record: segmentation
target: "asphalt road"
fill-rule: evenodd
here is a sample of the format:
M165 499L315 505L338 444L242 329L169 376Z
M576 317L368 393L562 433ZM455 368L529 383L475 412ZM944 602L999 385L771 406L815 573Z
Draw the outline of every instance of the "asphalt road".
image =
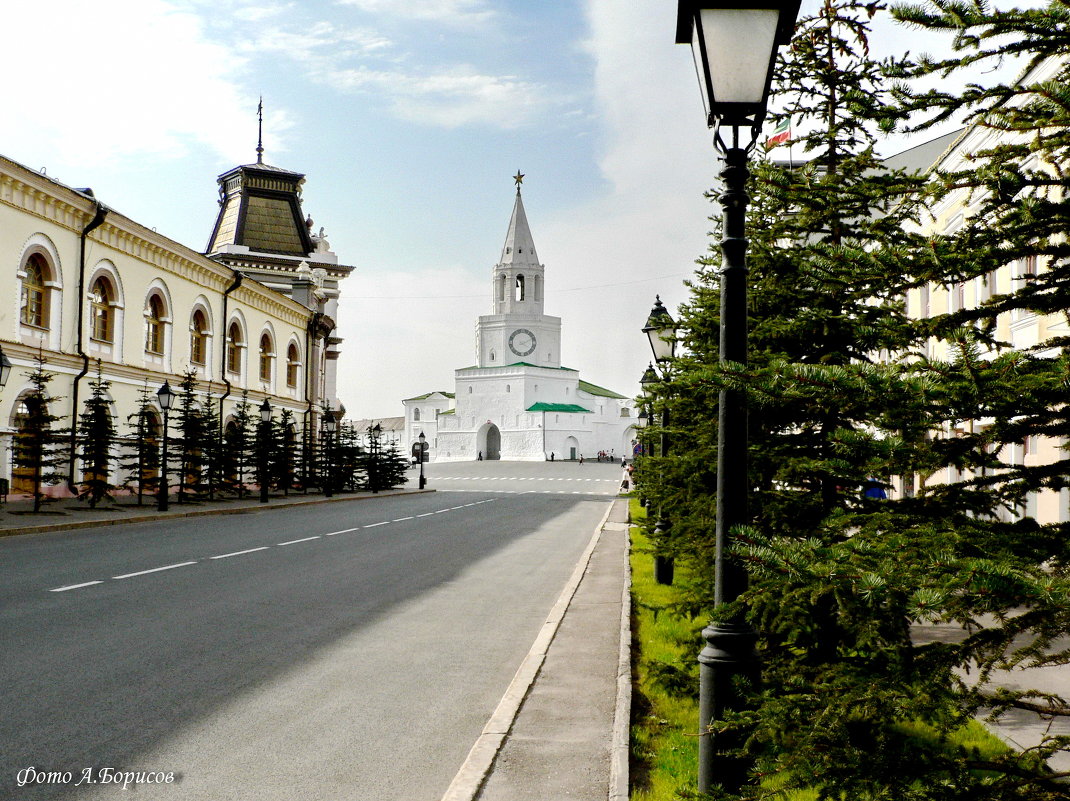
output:
M606 507L620 468L585 464L591 483L552 482L572 477L555 464L536 482L523 464L513 490L479 490L492 481L482 472L449 480L459 491L105 528L0 539L0 798L131 798L120 784L79 783L85 777L112 779L104 770L141 772L166 784L139 785L135 797L154 799L357 799L438 801L526 653ZM462 466L427 466L431 486L447 487L445 467L458 477Z

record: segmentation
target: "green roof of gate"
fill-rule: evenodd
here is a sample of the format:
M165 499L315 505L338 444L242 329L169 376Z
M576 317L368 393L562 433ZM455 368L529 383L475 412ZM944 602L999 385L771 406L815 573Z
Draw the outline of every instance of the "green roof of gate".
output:
M603 388L580 379L578 388L592 395L618 399L626 399L626 396L621 395L610 390Z
M527 411L543 411L573 413L592 413L590 410L575 404L565 404L540 402L528 407Z

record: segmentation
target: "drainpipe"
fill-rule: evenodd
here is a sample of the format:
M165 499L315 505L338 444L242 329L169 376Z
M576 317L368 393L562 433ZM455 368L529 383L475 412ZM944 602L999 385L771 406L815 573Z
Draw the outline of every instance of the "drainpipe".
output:
M219 400L219 440L222 444L224 434L223 415L224 402L231 392L232 385L227 378L226 349L227 316L229 295L240 286L244 278L244 273L234 270L235 277L233 283L223 292L222 325L220 341L222 346L221 363L221 378L226 388L224 393Z
M83 361L82 369L73 380L72 393L72 415L69 444L69 459L67 485L72 494L77 494L77 487L75 477L79 390L80 380L89 372L89 358L83 348L84 302L86 298L84 289L86 265L85 259L87 235L102 224L109 209L93 197L92 190L87 189L79 193L91 198L94 205L94 216L80 234L80 246L77 319L76 351Z

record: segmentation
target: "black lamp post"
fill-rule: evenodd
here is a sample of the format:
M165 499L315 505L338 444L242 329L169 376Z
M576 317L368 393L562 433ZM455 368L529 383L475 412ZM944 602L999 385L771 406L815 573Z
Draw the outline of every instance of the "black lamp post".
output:
M425 434L421 431L418 437L418 456L420 467L419 481L418 486L422 491L426 486L426 479L424 473L424 452L427 447Z
M323 483L324 493L326 497L333 497L333 456L332 452L333 440L333 436L337 428L337 423L332 412L328 411L324 414L323 425L323 429L325 433L326 441L326 469Z
M5 387L9 378L12 368L12 364L8 358L0 348L0 389Z
M368 478L370 487L372 493L378 493L379 489L379 479L381 452L381 436L382 428L380 422L374 425L369 427L369 447L370 453ZM422 460L421 462L421 472L422 470Z
M642 386L647 387L660 381L668 385L670 380L670 365L675 356L676 344L676 323L660 300L660 296L656 296L656 301L642 330L647 335L654 359L641 381ZM654 578L659 584L672 585L674 578L674 559L666 554L655 553ZM659 509L654 531L655 543L666 543L672 520L665 514L663 504ZM670 420L668 404L662 406L662 428L659 440L661 458L669 455L670 437L668 431ZM655 369L654 364L660 369L660 377Z
M676 42L691 43L709 127L713 128L715 145L725 161L721 176L725 188L719 198L723 213L720 327L720 361L747 364L746 209L749 199L745 191L748 152L755 144L763 121L778 48L791 40L801 0L761 0L714 2L707 0L679 0ZM748 778L749 762L724 753L735 744L714 732L711 723L724 718L724 711L739 708L738 681L744 679L758 681L758 666L754 649L755 633L741 615L711 623L703 632L705 646L699 655L700 685L699 791L707 794L715 783L732 792L742 786ZM715 605L719 607L735 600L748 587L745 568L727 555L732 528L747 523L747 400L740 390L722 390L719 396L716 530ZM732 147L728 147L721 135L722 127L732 128ZM740 147L740 129L750 129L746 146Z
M272 406L266 397L259 409L261 421L260 428L260 503L267 503L269 499L269 484L268 445L272 415Z
M168 450L168 434L169 412L177 395L169 386L169 382L165 381L157 393L158 401L163 413L164 419L163 423L162 456L160 474L160 484L158 492L158 511L167 511L169 507Z

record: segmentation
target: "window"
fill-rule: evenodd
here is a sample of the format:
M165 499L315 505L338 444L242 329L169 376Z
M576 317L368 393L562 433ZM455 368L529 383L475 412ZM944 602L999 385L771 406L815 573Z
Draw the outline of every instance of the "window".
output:
M421 418L420 413L420 408L413 408L413 416L412 418L414 422L418 422Z
M204 310L196 309L192 317L190 335L190 360L192 364L205 365L207 360L208 323Z
M291 343L288 348L287 353L286 382L288 387L293 388L297 388L300 360L299 353L296 344Z
M30 256L25 267L25 275L22 285L21 312L21 320L25 324L43 328L47 327L47 317L48 313L46 280L49 274L49 268L43 256L35 253Z
M145 313L147 322L146 331L145 350L151 354L162 355L164 351L165 327L165 313L163 300L158 294L154 294L149 297Z
M536 275L533 279L533 286L534 294L533 299L537 302L542 301L542 280L540 276Z
M237 322L232 322L228 330L227 351L227 370L232 373L240 373L241 369L241 350L244 345L241 329Z
M503 273L499 278L498 285L498 298L497 298L499 302L504 302L506 294L506 277Z
M522 274L516 276L515 291L515 301L525 301L525 278Z
M272 365L274 357L274 350L272 346L271 337L267 332L261 335L259 350L259 377L262 382L270 382L272 374Z
M103 342L113 342L114 315L113 308L114 293L108 280L104 277L98 277L94 282L91 289L89 298L91 307L91 338Z

